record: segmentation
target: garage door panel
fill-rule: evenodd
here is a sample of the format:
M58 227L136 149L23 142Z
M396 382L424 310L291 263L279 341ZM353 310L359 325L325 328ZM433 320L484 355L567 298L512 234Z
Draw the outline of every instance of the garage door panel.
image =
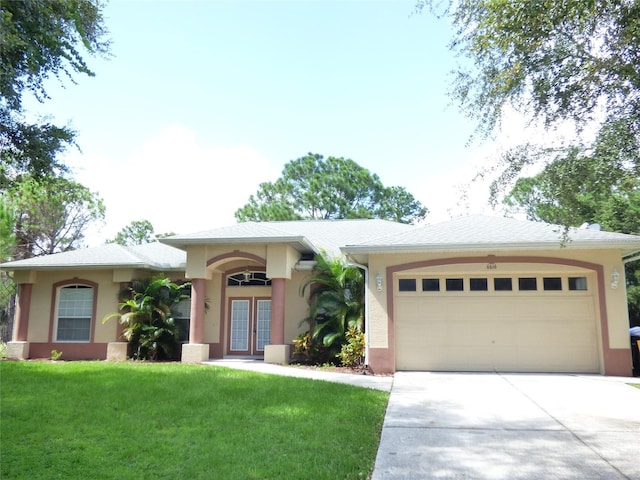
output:
M451 294L407 297L397 296L395 300L396 364L399 370L521 371L530 372L599 372L598 340L593 297L584 293L555 292L546 295L536 292L523 294L475 296L462 292L458 295Z

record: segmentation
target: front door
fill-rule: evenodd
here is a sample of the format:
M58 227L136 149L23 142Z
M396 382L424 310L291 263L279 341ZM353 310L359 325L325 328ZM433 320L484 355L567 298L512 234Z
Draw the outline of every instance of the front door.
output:
M234 298L230 299L229 337L228 349L228 353L232 355L264 355L264 345L269 344L270 338L271 312L271 300L264 298L253 298Z

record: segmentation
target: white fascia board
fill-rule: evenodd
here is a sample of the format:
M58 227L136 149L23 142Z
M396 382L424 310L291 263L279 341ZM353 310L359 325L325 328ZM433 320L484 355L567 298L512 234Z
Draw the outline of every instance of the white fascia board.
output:
M284 237L256 237L206 238L207 237L199 238L165 239L160 239L160 242L182 249L187 246L192 245L234 245L239 244L246 245L251 244L255 245L266 244L284 244L291 245L298 250L310 250L319 253L319 249L303 236L286 236Z
M39 265L35 264L27 265L10 265L11 261L8 264L0 265L0 270L5 271L25 271L29 270L40 271L55 271L100 270L104 270L128 268L139 269L144 269L158 271L185 271L186 266L168 266L144 264L115 264L109 265L105 264L65 265Z
M348 246L340 248L345 254L400 253L454 252L467 251L493 251L502 250L513 251L518 250L581 249L620 249L629 248L629 244L607 243L597 242L599 243L573 242L570 241L563 246L560 240L557 242L538 242L501 244L497 243L487 244L474 243L456 244L401 245L356 246Z
M638 251L629 252L623 255L623 262L624 264L632 262L638 260L640 260L640 250L636 250Z

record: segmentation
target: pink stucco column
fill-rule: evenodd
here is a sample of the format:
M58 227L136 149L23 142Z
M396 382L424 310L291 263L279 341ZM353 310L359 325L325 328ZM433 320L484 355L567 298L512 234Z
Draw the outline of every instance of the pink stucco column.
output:
M14 341L27 341L27 335L30 312L30 308L32 289L32 284L26 283L18 285L18 301L15 316L15 321L13 335Z
M271 282L271 293L272 297L271 312L271 324L270 345L284 345L284 330L285 308L285 292L286 280L283 278L273 278Z
M191 301L190 320L189 343L192 344L202 344L204 337L205 283L205 279L193 279L191 289Z

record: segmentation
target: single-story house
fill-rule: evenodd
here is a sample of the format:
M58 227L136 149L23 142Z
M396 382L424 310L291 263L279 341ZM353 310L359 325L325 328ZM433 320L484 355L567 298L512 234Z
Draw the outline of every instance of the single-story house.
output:
M104 316L118 309L117 293L132 280L161 272L175 280L187 279L192 283L190 305L182 306L180 317L189 324L188 341L182 348L182 362L237 356L263 357L266 362L288 363L293 339L306 328L301 323L309 308L299 289L314 265L313 256L324 250L330 255L343 255L366 272L366 362L375 373L408 370L548 372L583 372L630 376L632 370L623 263L640 257L640 237L591 229L570 229L564 241L562 226L486 216L471 216L426 226L414 226L379 220L248 222L194 234L173 236L156 243L124 248L114 244L5 263L0 268L12 272L19 289L13 341L7 347L13 358L48 357L52 349L62 351L66 359L105 359L124 355L118 321L102 322Z

